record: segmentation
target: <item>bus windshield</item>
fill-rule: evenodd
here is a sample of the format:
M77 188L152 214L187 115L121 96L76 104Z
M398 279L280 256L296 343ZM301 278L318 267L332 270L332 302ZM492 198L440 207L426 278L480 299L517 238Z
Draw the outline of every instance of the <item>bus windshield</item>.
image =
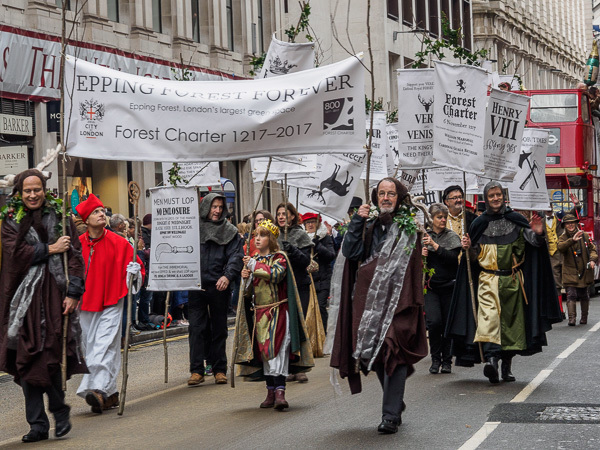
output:
M545 123L572 122L576 121L578 116L577 93L563 93L561 94L535 94L531 96L530 109L530 121L537 123Z

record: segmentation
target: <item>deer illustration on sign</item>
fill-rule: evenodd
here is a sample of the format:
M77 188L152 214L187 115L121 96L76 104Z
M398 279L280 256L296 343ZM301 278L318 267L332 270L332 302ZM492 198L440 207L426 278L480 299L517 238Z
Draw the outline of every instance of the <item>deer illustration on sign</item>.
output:
M425 108L425 112L429 112L430 107L433 103L434 102L434 98L433 97L426 101L422 98L420 94L418 94L418 98L420 102L424 107Z
M355 177L350 177L350 180L348 180L350 171L346 170L346 178L343 184L336 179L338 174L340 170L340 165L335 164L334 170L332 174L326 179L322 181L318 190L313 190L306 196L309 198L313 198L316 194L323 205L327 205L323 195L324 190L329 190L341 197L346 196L349 192L349 187L352 183Z

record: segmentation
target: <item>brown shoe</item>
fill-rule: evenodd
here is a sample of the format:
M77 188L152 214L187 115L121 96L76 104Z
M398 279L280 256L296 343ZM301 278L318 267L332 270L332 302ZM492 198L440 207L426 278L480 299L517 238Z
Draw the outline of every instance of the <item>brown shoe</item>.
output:
M282 410L289 407L289 405L285 398L285 389L279 388L275 390L275 399L274 406L275 410Z
M91 411L97 414L101 414L104 408L105 401L104 396L101 392L95 391L91 391L86 394L85 399L87 404L91 406Z
M260 408L271 408L274 406L275 400L275 389L271 387L272 388L267 388L267 396L265 400L260 404Z
M308 379L306 374L304 373L298 373L295 378L297 382L302 383L308 382Z
M216 373L214 376L216 385L217 384L227 384L227 380L228 382L226 375L223 373Z
M187 382L188 386L196 386L204 382L204 376L200 374L196 373L192 373L190 377Z
M119 406L119 395L118 391L107 398L104 403L103 409L106 410L114 408Z
M296 374L289 374L286 378L286 382L292 382L296 381Z

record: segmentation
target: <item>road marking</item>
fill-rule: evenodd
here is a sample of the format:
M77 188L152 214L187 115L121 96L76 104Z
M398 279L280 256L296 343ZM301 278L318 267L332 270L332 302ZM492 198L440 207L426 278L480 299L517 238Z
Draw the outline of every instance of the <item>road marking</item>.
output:
M473 450L477 449L480 444L484 442L487 437L496 429L501 422L486 422L474 435L459 448L459 450Z
M510 402L515 403L523 402L543 383L559 364L563 361L585 342L592 334L600 329L600 322L597 322L593 327L584 334L583 338L579 338L566 349L562 352L548 365L546 369L541 370L538 375L519 392ZM472 437L461 446L459 450L476 450L485 440L497 427L502 422L486 422Z

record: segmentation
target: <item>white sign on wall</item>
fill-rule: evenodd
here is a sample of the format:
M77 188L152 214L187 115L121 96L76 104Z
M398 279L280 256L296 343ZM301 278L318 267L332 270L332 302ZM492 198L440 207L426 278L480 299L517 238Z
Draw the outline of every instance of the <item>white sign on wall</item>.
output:
M10 146L6 147L0 147L0 175L17 174L29 168L28 161L28 150L27 146Z

